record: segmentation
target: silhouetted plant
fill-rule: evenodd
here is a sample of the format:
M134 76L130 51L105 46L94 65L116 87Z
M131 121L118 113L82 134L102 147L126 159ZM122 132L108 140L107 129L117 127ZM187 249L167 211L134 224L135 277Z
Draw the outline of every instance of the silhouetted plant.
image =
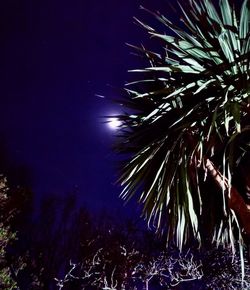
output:
M15 239L16 233L11 230L9 224L13 216L13 212L6 212L6 207L8 202L9 202L7 182L6 178L0 175L0 288L4 290L5 289L16 289L16 283L11 272L7 258L7 249L11 242Z

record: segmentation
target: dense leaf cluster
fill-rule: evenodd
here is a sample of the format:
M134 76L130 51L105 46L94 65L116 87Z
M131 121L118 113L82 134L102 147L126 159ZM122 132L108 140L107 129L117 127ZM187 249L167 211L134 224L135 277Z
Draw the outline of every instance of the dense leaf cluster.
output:
M125 113L117 116L121 123L118 139L118 150L129 154L125 164L122 168L120 182L124 188L121 195L126 200L136 196L143 207L143 213L150 225L154 226L158 232L167 229L170 241L174 240L180 249L191 239L195 238L201 245L203 241L203 221L208 219L206 206L213 203L211 224L217 241L224 244L234 244L233 225L237 224L235 217L228 207L225 185L221 184L221 191L217 193L217 204L211 197L215 189L202 186L207 176L207 161L212 161L222 180L227 180L227 187L231 187L234 176L240 169L244 157L249 150L249 101L250 5L248 0L243 1L240 11L237 11L229 0L221 0L217 6L210 0L191 0L180 6L174 22L159 12L150 12L162 24L164 32L159 31L159 27L152 27L138 20L139 24L147 31L150 37L159 40L159 49L155 52L142 47L135 48L149 63L148 67L132 70L132 73L140 75L125 87L126 94L121 101L122 108ZM175 20L181 18L181 23Z

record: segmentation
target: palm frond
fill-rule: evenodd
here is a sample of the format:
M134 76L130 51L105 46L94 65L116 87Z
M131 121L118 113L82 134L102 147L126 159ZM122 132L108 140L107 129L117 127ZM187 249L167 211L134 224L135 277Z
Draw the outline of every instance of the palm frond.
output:
M122 123L118 150L130 154L119 180L124 187L121 196L125 201L137 195L139 203L143 205L143 215L148 219L149 225L154 225L157 231L168 230L168 236L175 241L181 249L191 236L201 242L201 230L204 211L208 197L201 191L204 175L202 165L205 158L213 159L224 173L225 178L229 178L235 162L231 155L233 144L232 138L241 133L246 125L247 109L249 105L249 91L250 19L249 0L244 0L239 16L227 0L220 0L218 12L211 0L198 1L189 0L188 10L180 5L185 30L159 13L152 13L165 28L166 35L138 20L139 24L148 31L150 37L157 39L163 44L161 53L149 51L142 47L135 48L149 61L149 67L134 69L133 73L142 77L130 82L126 88L127 96L121 102L128 113L118 117ZM221 193L221 213L214 227L216 239L223 243L231 239L232 226L224 216L232 216Z

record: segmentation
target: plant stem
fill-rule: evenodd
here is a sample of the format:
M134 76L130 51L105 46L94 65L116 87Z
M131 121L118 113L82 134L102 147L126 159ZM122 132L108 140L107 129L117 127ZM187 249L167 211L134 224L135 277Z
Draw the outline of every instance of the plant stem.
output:
M238 217L243 232L249 239L250 237L250 205L246 204L244 200L238 191L235 187L229 185L229 183L228 179L224 177L211 161L207 158L205 161L205 167L214 179L218 186L222 189L224 189L227 194L228 205L230 209L231 209L235 212L237 217Z

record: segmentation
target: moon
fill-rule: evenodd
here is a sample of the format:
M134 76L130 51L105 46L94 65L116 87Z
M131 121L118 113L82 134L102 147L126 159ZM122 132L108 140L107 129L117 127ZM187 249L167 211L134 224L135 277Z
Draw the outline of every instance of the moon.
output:
M113 118L110 118L108 122L109 128L113 130L117 130L121 125L121 121L117 118L115 117L111 117Z

